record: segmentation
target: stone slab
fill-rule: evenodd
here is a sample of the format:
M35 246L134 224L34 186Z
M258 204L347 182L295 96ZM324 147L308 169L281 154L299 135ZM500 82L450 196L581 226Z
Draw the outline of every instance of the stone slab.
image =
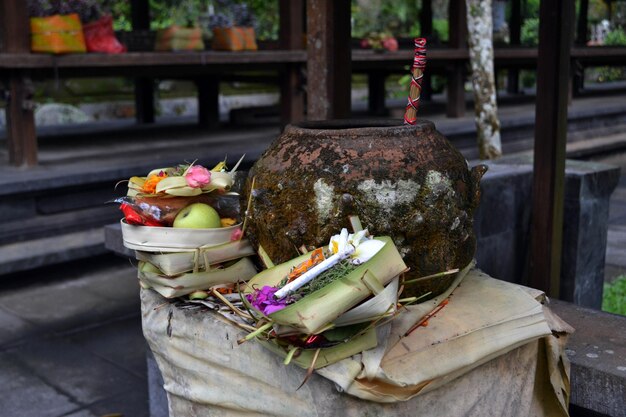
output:
M75 345L126 370L141 379L146 379L146 369L145 354L147 347L142 331L140 314L123 319L68 335L66 339ZM138 296L133 292L134 297Z
M626 267L626 226L612 226L608 231L607 240L608 238L608 247L606 255L606 261L607 263L615 266Z
M22 242L13 243L1 246L0 259L0 276L21 271L34 269L38 267L57 264L107 253L104 244L104 236L101 228L92 229Z
M0 329L3 329L0 332L0 351L4 350L19 343L25 339L35 336L41 336L40 329L36 326L20 317L13 314L5 310L0 307Z
M123 245L121 226L119 223L113 223L105 226L104 230L105 234L105 247L109 250L120 256L126 257L132 259L135 257L134 251L127 248Z
M618 417L626 417L626 317L611 314L578 306L557 300L552 300L551 307L560 317L575 328L576 332L569 337L566 352L572 364L571 377L571 403L583 408L607 415Z
M10 352L15 358L36 375L58 391L63 392L80 405L87 405L112 396L127 393L146 383L145 379L140 378L110 362L91 353L69 342L59 338L42 339L37 343L30 343Z
M146 381L142 384L138 384L132 389L122 394L109 397L88 406L89 416L94 416L98 417L118 415L132 417L155 417L149 413L148 389Z
M611 200L609 214L609 226L618 225L626 225L626 201L619 200L612 198Z
M56 389L39 376L29 367L22 364L20 360L10 353L0 353L0 411L3 416L38 417L59 417L79 408L80 404L68 395Z
M121 268L117 265L96 272L90 271L82 274L68 273L64 281L43 283L26 288L4 291L0 295L0 309L37 326L46 331L58 333L69 331L87 324L93 326L128 316L136 316L139 311L138 285L135 268L130 265ZM36 302L28 302L24 300L36 300Z

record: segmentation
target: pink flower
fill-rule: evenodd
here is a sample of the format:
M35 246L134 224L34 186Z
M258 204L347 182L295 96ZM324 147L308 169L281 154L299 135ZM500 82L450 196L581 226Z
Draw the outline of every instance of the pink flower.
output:
M190 167L185 175L186 183L192 188L201 188L209 184L211 180L211 172L207 169L199 165L195 165Z
M230 241L236 241L241 239L243 235L243 231L239 228L238 228L234 230L233 231L231 235Z
M367 39L362 39L360 42L360 47L363 49L367 49L371 47L370 41Z
M395 37L388 37L390 38L386 38L383 42L383 47L389 51L397 51L398 49L398 43Z
M261 290L255 289L255 292L246 296L251 305L266 315L269 315L286 307L287 301L285 297L281 300L277 300L274 295L278 288L269 286L264 286Z

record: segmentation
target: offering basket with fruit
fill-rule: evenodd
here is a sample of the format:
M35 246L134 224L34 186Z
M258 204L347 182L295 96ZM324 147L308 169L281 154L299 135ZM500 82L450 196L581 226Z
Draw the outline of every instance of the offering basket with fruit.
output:
M154 289L167 298L177 297L190 294L195 298L208 297L208 291L232 292L233 283L249 280L257 271L248 256L255 254L247 240L243 238L243 228L240 220L238 195L230 191L234 182L233 175L239 163L230 171L226 171L226 163L222 162L211 170L195 164L153 170L145 177L132 177L129 181L129 190L127 196L117 200L126 217L121 221L124 246L134 250L138 261L138 277L143 287Z

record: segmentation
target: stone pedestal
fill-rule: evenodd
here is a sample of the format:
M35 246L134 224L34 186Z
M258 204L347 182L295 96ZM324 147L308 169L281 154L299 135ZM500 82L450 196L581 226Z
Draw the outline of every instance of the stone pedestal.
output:
M579 305L599 309L601 305L603 285L608 221L609 199L619 180L620 168L598 163L568 160L566 167L562 261L560 299ZM489 170L481 182L481 202L475 216L475 229L477 237L477 259L479 267L492 276L521 284L525 283L526 269L528 259L532 178L532 159L528 158L506 158L493 162L488 162Z

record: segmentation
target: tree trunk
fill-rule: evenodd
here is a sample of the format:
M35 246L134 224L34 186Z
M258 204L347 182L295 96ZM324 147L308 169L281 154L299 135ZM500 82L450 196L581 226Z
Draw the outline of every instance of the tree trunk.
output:
M475 107L475 117L480 159L495 159L502 155L500 132L500 125L497 113L496 92L494 66L492 32L493 28L492 11L492 0L465 0L467 5L467 15L468 37Z

